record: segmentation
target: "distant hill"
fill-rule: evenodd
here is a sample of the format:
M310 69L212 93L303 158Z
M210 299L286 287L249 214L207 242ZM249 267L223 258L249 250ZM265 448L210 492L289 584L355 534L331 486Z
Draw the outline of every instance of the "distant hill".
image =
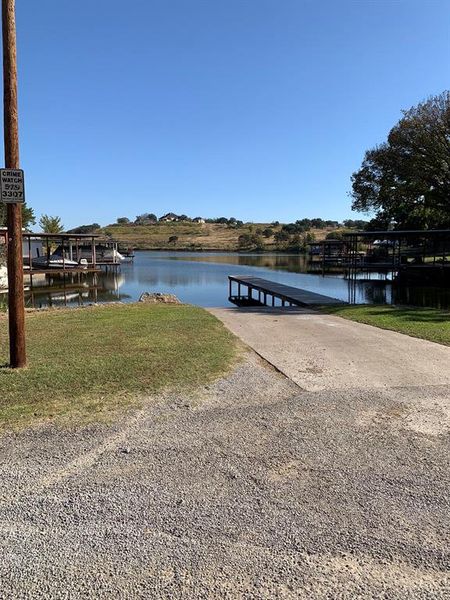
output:
M269 223L248 223L237 226L223 223L199 223L186 221L174 222L160 221L146 225L128 224L111 224L97 231L120 242L121 246L137 249L162 250L218 250L223 251L252 250L271 251L292 249L297 251L309 241L324 239L331 231L340 233L349 229L328 227L298 232L286 231L281 224L273 225Z

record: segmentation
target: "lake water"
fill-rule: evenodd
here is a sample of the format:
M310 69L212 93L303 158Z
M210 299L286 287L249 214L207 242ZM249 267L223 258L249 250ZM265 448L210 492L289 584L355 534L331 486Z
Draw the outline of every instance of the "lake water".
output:
M51 305L76 305L94 302L137 301L143 291L172 293L179 297L181 301L206 307L219 306L228 306L228 275L254 275L315 292L341 300L359 303L388 303L395 302L418 305L450 307L450 290L439 290L435 288L412 288L399 291L381 276L377 279L356 282L352 287L342 275L320 275L307 273L309 259L305 255L171 252L137 251L134 262L121 265L119 272L84 275L79 279L75 274L65 281L59 277L34 277L34 288L26 290L26 302L28 306L43 307Z

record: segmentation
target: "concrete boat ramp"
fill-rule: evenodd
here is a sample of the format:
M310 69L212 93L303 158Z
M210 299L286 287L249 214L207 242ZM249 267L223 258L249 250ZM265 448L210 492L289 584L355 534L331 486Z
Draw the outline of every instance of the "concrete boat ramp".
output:
M346 389L395 388L401 387L446 385L450 384L450 348L429 341L413 338L402 334L347 320L340 317L325 314L306 308L241 307L237 308L215 308L209 310L218 318L237 336L278 370L304 390L312 391Z
M450 348L402 334L351 321L321 312L313 309L345 303L339 300L310 291L251 276L229 275L229 302L236 304L238 308L220 308L208 309L236 335L275 368L306 391L360 388L365 389L385 387L436 385L450 384Z

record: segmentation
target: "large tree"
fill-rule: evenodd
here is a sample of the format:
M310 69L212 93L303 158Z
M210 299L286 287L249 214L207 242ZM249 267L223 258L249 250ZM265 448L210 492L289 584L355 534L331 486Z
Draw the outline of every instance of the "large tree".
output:
M450 227L450 92L446 91L440 95L432 97L407 111L403 111L403 118L391 129L386 142L366 152L361 168L352 175L352 209L363 212L376 214L371 224L373 228L385 228L394 220L396 229L415 228L433 229L443 227Z

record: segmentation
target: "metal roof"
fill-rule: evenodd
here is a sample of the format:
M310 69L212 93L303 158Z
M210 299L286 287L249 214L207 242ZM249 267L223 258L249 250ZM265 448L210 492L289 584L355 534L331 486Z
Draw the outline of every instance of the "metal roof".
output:
M46 233L40 232L41 233L27 232L23 232L22 236L27 237L41 238L48 239L46 238L59 240L66 239L64 240L71 239L87 239L98 238L102 235L93 233L91 234L60 233L54 234L50 233Z

